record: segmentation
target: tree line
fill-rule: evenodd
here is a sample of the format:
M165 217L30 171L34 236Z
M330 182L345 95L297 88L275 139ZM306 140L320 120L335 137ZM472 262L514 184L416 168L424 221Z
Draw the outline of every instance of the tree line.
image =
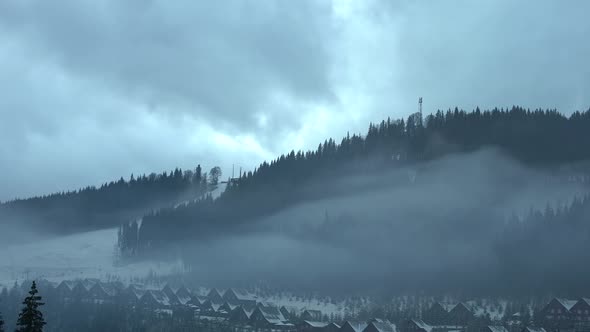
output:
M587 173L590 168L583 164L590 156L590 150L581 148L590 144L590 111L576 112L567 117L556 110L531 110L515 106L509 109L495 109L482 111L478 108L470 112L457 109L437 112L421 119L416 113L405 119L394 120L388 119L376 124L370 124L366 135L348 134L338 143L333 139L324 140L314 151L292 151L260 166L229 183L224 193L217 200L207 197L177 209L167 208L154 211L143 218L142 226L138 231L136 249L145 250L164 247L185 239L197 239L225 232L244 229L250 220L266 216L297 203L350 193L350 188L339 186L338 180L357 174L369 174L430 161L455 153L473 152L483 147L495 147L528 166L559 171L562 164L578 164L581 171ZM313 185L319 179L331 184L320 188ZM399 183L406 183L408 179L400 176Z
M139 176L131 175L127 181L121 177L118 181L105 183L99 187L90 186L73 191L64 192L24 199L16 199L0 204L0 220L6 223L13 221L16 225L23 220L32 225L46 231L58 233L68 233L117 226L139 217L147 211L174 204L179 201L200 196L206 192L210 186L217 185L221 172L220 167L214 167L209 174L198 165L195 169L184 170L177 168L169 172L145 174Z

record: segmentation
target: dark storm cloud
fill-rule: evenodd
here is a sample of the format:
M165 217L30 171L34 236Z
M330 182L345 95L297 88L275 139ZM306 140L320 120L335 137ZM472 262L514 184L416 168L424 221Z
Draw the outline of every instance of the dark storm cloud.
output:
M209 167L219 163L227 173L233 162L251 170L261 161L292 149L312 148L329 136L338 138L348 132L365 132L368 122L415 112L417 96L424 96L426 112L457 106L466 108L520 105L527 107L556 107L565 113L590 106L585 89L590 85L590 46L585 41L590 25L584 15L590 8L589 2L531 1L424 2L404 1L246 1L210 2L82 0L42 1L0 0L0 166L0 200L93 184L138 172L148 172L201 163Z

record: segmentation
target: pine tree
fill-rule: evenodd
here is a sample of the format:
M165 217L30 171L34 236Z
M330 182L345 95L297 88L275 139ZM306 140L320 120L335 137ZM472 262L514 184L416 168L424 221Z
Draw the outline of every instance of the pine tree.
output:
M17 328L15 332L42 332L45 323L42 312L39 309L40 306L44 305L44 302L40 302L42 298L38 294L37 286L35 281L33 281L28 297L26 297L22 303L25 306L22 310L17 321Z
M2 318L2 316L0 313L0 332L4 332L4 322Z

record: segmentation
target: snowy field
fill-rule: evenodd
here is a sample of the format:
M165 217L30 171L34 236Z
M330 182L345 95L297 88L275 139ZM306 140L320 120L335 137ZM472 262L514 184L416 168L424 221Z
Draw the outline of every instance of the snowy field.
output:
M169 263L144 262L120 266L115 265L115 245L117 241L117 228L82 233L25 244L9 246L0 250L0 286L12 285L16 281L20 282L26 279L39 279L44 278L51 281L69 280L83 278L98 278L103 280L118 279L124 283L134 277L145 277L151 272L164 275L181 271L183 265L179 262Z
M27 279L46 279L50 281L56 281L89 278L97 278L103 280L111 280L116 279L124 283L129 281L133 278L141 278L153 273L160 276L181 273L183 269L183 264L179 261L173 263L151 262L143 262L119 266L115 264L117 237L118 228L102 230L82 233L24 244L14 245L0 248L0 287L11 285L16 281L20 282ZM212 189L210 193L215 200L225 189L227 184L220 184ZM176 205L176 207L188 203L188 201Z

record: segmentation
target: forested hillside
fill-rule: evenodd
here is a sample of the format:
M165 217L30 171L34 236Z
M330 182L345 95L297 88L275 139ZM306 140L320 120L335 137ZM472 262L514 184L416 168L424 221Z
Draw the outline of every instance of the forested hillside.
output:
M10 230L10 225L32 226L51 233L68 233L116 226L142 216L146 212L172 204L180 200L198 197L206 191L208 184L207 174L201 170L200 164L194 171L177 169L159 174L143 175L136 177L132 174L128 180L122 179L103 184L99 187L90 186L79 190L52 194L24 199L17 199L0 204L0 223L5 223Z
M205 199L177 209L164 209L145 216L139 232L138 249L162 247L183 239L203 238L212 235L247 229L249 220L270 215L285 208L302 202L371 190L382 185L402 185L412 181L412 176L402 173L387 177L387 181L345 181L361 175L377 174L388 170L420 167L445 156L473 152L483 148L494 147L509 157L533 169L540 169L565 178L575 176L585 179L589 169L585 163L590 157L590 150L583 148L590 145L590 111L574 113L568 117L554 110L528 110L517 106L510 109L476 110L469 112L456 109L427 116L423 122L416 113L405 120L385 120L378 124L371 124L366 135L348 134L338 143L333 139L326 140L313 151L293 151L270 162L265 162L252 172L245 173L241 178L231 183L218 200ZM136 232L131 232L131 237L136 237Z

